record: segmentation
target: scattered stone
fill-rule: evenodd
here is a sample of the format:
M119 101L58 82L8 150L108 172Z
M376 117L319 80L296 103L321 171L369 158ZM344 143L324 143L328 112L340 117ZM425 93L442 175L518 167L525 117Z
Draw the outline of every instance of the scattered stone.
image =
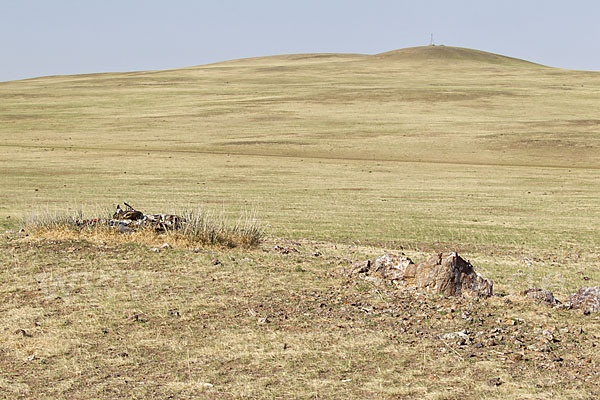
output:
M470 342L470 338L466 331L462 331L458 332L454 332L442 334L438 337L442 340L454 342L459 345L464 345Z
M516 354L512 354L510 357L511 361L516 362L522 361L523 359L523 354L517 353Z
M170 245L171 244L165 243L160 246L158 247L161 249L170 249L173 247Z
M571 309L581 309L585 313L596 312L600 311L600 285L595 287L585 287L580 289L574 294L570 296L565 300L564 307Z
M107 221L109 225L113 225L116 223L119 225L124 225L130 228L140 228L149 226L153 228L158 232L169 230L176 230L181 228L187 221L182 216L170 214L146 214L140 211L136 210L130 205L125 202L124 204L126 208L125 210L121 209L120 205L117 205L117 210L113 215L112 220ZM88 221L84 221L84 223L89 223Z
M539 303L543 303L549 305L556 305L561 303L556 299L551 291L546 291L542 289L536 288L531 288L522 292L522 296L523 295L534 301Z
M22 335L24 337L32 337L32 335L25 330L23 329L17 329L14 333L18 335Z
M186 220L182 216L170 214L147 214L134 209L131 205L124 203L126 208L122 209L118 204L116 211L111 218L80 219L75 222L79 226L91 226L100 225L113 228L122 233L131 233L143 228L149 227L153 229L157 232L163 232L169 230L176 230L180 229L186 224Z
M159 251L160 253L160 249L158 248L151 248L150 251L158 253Z
M549 342L555 343L560 342L560 338L559 340L550 330L543 330L542 332L542 336Z
M295 248L293 247L286 247L277 245L273 247L273 251L278 252L281 254L286 255L292 253L296 253L300 252Z
M216 258L211 261L213 265L219 265L222 263L217 259Z
M143 323L147 322L147 320L142 314L138 313L131 313L128 317L129 320L136 322Z
M488 385L493 386L500 386L502 383L501 379L498 377L494 378L493 378L489 380L488 381Z

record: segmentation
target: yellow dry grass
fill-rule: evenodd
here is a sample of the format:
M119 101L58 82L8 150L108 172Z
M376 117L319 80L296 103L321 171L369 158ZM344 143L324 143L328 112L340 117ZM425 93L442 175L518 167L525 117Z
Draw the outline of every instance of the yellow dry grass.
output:
M600 72L560 70L477 51L436 46L374 55L308 54L249 59L176 70L51 77L0 84L0 226L15 229L17 218L43 206L63 210L75 204L87 213L125 199L146 212L174 212L192 206L234 217L248 209L256 210L256 219L269 226L267 242L257 249L206 249L194 254L189 243L172 242L174 249L155 253L147 249L167 241L144 232L131 244L128 237L105 232L47 231L48 240L33 240L9 234L0 237L1 364L0 391L5 398L390 398L595 398L599 395L597 341L600 336L599 316L539 307L524 300L519 292L533 286L553 290L561 300L581 286L597 285L600 280L600 205L600 121L597 116ZM336 272L347 263L390 252L405 252L416 260L434 251L460 250L503 296L479 303L438 299L416 300L387 288L342 277ZM525 331L523 348L503 333L498 345L478 349L440 342L433 334L466 330L487 335L494 329ZM561 339L543 354L532 349L547 329ZM284 255L272 250L274 245L295 246L301 251ZM470 310L474 313L473 326L461 315ZM489 386L490 378L501 378L501 386Z
M151 246L168 245L172 247L191 249L197 249L204 246L228 248L241 247L248 248L258 246L264 235L264 229L255 218L247 214L233 223L215 215L200 210L194 211L185 211L177 214L182 222L176 227L164 227L158 230L156 225L149 224L135 225L118 227L119 221L107 219L102 217L110 214L105 212L85 219L83 212L79 211L69 214L56 212L52 213L47 210L37 213L33 213L23 221L21 231L27 232L26 239L31 240L45 239L50 240L85 240L95 243L136 243Z
M26 240L37 240L42 239L46 240L59 241L83 240L98 244L104 244L108 243L115 244L133 243L145 245L151 247L157 247L166 244L174 248L195 250L206 246L219 248L248 247L252 247L257 244L242 233L236 234L224 234L223 238L217 240L212 244L210 240L175 231L159 232L151 228L141 229L128 233L121 233L115 229L106 227L97 227L97 228L78 230L67 228L51 228L47 229L43 228L28 230L30 237Z

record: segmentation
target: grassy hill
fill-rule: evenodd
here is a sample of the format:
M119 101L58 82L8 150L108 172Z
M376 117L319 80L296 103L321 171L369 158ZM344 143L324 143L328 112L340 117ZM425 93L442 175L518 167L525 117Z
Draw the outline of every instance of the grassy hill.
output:
M600 217L592 196L599 190L596 176L600 163L597 107L600 73L554 69L481 51L442 46L431 46L399 50L371 56L355 54L308 54L253 58L175 70L48 77L0 84L0 144L3 191L0 195L0 215L5 217L29 211L33 206L77 203L84 207L117 202L124 198L143 207L183 206L192 203L215 204L231 213L247 207L257 209L278 233L307 236L413 240L437 237L451 241L458 237L478 243L487 235L510 243L533 240L527 231L545 228L538 220L551 216L541 241L569 232L556 243L584 235L592 243L591 223ZM510 221L508 227L485 221L491 217ZM388 222L401 216L401 228ZM471 240L464 232L478 232Z
M16 228L19 218L41 208L61 211L81 208L93 218L95 210L126 201L146 212L166 212L199 207L233 218L250 211L267 226L267 241L255 250L175 249L152 253L144 245L34 238L8 232L0 238L0 294L4 318L0 325L0 342L5 343L0 369L0 398L107 398L190 397L221 398L595 398L598 394L598 318L531 304L519 293L532 286L552 290L561 299L582 286L597 286L600 279L600 119L598 115L600 72L562 70L481 51L445 46L427 46L375 54L303 54L253 58L173 70L44 77L0 84L0 228ZM435 251L458 250L477 266L477 271L494 280L499 297L480 302L434 298L415 298L381 286L353 281L338 273L345 263L396 251L420 259ZM467 329L474 340L468 346L440 341L439 335ZM281 255L273 246L293 246L299 251Z

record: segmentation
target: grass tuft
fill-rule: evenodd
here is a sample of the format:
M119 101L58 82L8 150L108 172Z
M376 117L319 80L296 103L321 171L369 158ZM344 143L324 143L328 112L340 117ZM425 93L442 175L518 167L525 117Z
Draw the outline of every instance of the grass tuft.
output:
M240 247L247 248L256 247L264 237L265 231L263 225L251 214L245 214L239 217L234 223L230 223L223 215L217 215L208 211L198 210L187 210L178 214L184 217L185 222L176 229L168 229L158 232L152 225L143 226L130 232L121 232L111 222L109 212L98 214L94 218L86 217L81 209L70 212L52 212L48 210L32 213L23 221L23 229L32 236L56 240L81 239L95 242L130 243L138 243L151 246L167 243L174 247L183 248L196 248L200 246L210 246L230 248ZM84 221L94 220L94 223L80 223ZM96 218L99 214L106 217Z

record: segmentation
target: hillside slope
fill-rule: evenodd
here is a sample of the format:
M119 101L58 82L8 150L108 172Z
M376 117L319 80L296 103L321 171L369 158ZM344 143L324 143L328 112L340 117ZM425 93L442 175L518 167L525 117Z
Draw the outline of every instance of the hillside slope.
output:
M597 108L600 74L544 68L528 62L474 50L440 46L430 46L399 50L372 56L335 54L292 55L247 59L177 70L48 77L0 84L0 145L93 148L128 148L289 155L304 157L321 157L473 163L581 166L600 166Z

